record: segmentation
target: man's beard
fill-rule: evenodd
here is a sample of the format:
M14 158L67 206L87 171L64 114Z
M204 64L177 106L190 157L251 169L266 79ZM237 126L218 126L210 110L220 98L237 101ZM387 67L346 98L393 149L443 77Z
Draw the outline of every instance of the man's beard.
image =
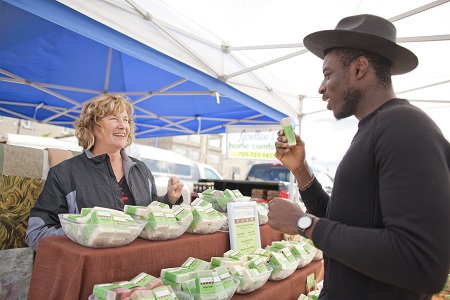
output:
M362 91L354 88L350 88L344 95L344 103L339 111L336 111L334 115L337 120L343 119L351 116L354 115L358 106L361 102L365 95Z

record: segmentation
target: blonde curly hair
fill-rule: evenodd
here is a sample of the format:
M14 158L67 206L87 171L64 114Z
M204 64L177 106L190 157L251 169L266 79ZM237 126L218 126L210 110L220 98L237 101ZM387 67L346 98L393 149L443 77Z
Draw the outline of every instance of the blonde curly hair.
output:
M134 106L126 96L115 94L103 94L92 99L84 105L79 118L75 123L75 134L78 140L78 144L85 149L91 150L95 143L95 133L104 131L99 124L100 119L106 116L119 114L123 112L127 113L129 117L128 122L130 126L130 130L125 148L130 145L134 140L135 136L135 123L132 117L134 113Z

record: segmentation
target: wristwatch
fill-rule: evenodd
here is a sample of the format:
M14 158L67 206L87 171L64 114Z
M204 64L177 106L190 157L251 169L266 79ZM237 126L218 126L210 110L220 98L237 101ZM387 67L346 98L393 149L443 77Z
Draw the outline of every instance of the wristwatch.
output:
M304 215L298 219L297 225L298 231L301 236L305 236L305 231L310 227L311 227L313 219L313 216L308 214L306 214Z

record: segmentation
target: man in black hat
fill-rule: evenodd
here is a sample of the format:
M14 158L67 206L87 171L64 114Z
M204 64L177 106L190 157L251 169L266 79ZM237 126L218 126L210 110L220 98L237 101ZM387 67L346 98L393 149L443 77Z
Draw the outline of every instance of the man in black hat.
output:
M390 75L402 74L413 70L418 64L418 59L412 52L396 44L396 30L393 24L387 20L373 15L358 15L342 19L334 29L312 33L304 38L305 47L323 60L324 79L318 91L337 120L354 115L359 120L358 129L347 152L340 163L336 173L332 195L328 196L309 168L305 158L305 145L298 135L296 146L288 147L287 139L281 130L276 144L276 156L296 177L302 199L308 210L306 215L295 203L278 198L269 202L269 225L277 230L290 234L299 234L310 238L319 249L323 250L325 264L324 285L319 299L421 300L429 299L443 288L450 266L450 145L434 122L422 111L405 100L396 98Z

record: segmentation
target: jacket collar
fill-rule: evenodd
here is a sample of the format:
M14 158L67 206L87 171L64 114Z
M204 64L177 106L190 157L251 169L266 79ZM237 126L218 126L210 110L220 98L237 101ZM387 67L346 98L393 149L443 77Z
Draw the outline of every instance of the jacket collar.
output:
M128 178L129 172L132 166L137 163L132 161L130 157L125 153L124 149L121 149L120 153L122 158L122 162L124 170L124 172L127 182L129 182ZM106 154L102 154L97 156L94 156L90 150L84 149L83 151L89 160L95 163L99 163L104 161L110 157Z

